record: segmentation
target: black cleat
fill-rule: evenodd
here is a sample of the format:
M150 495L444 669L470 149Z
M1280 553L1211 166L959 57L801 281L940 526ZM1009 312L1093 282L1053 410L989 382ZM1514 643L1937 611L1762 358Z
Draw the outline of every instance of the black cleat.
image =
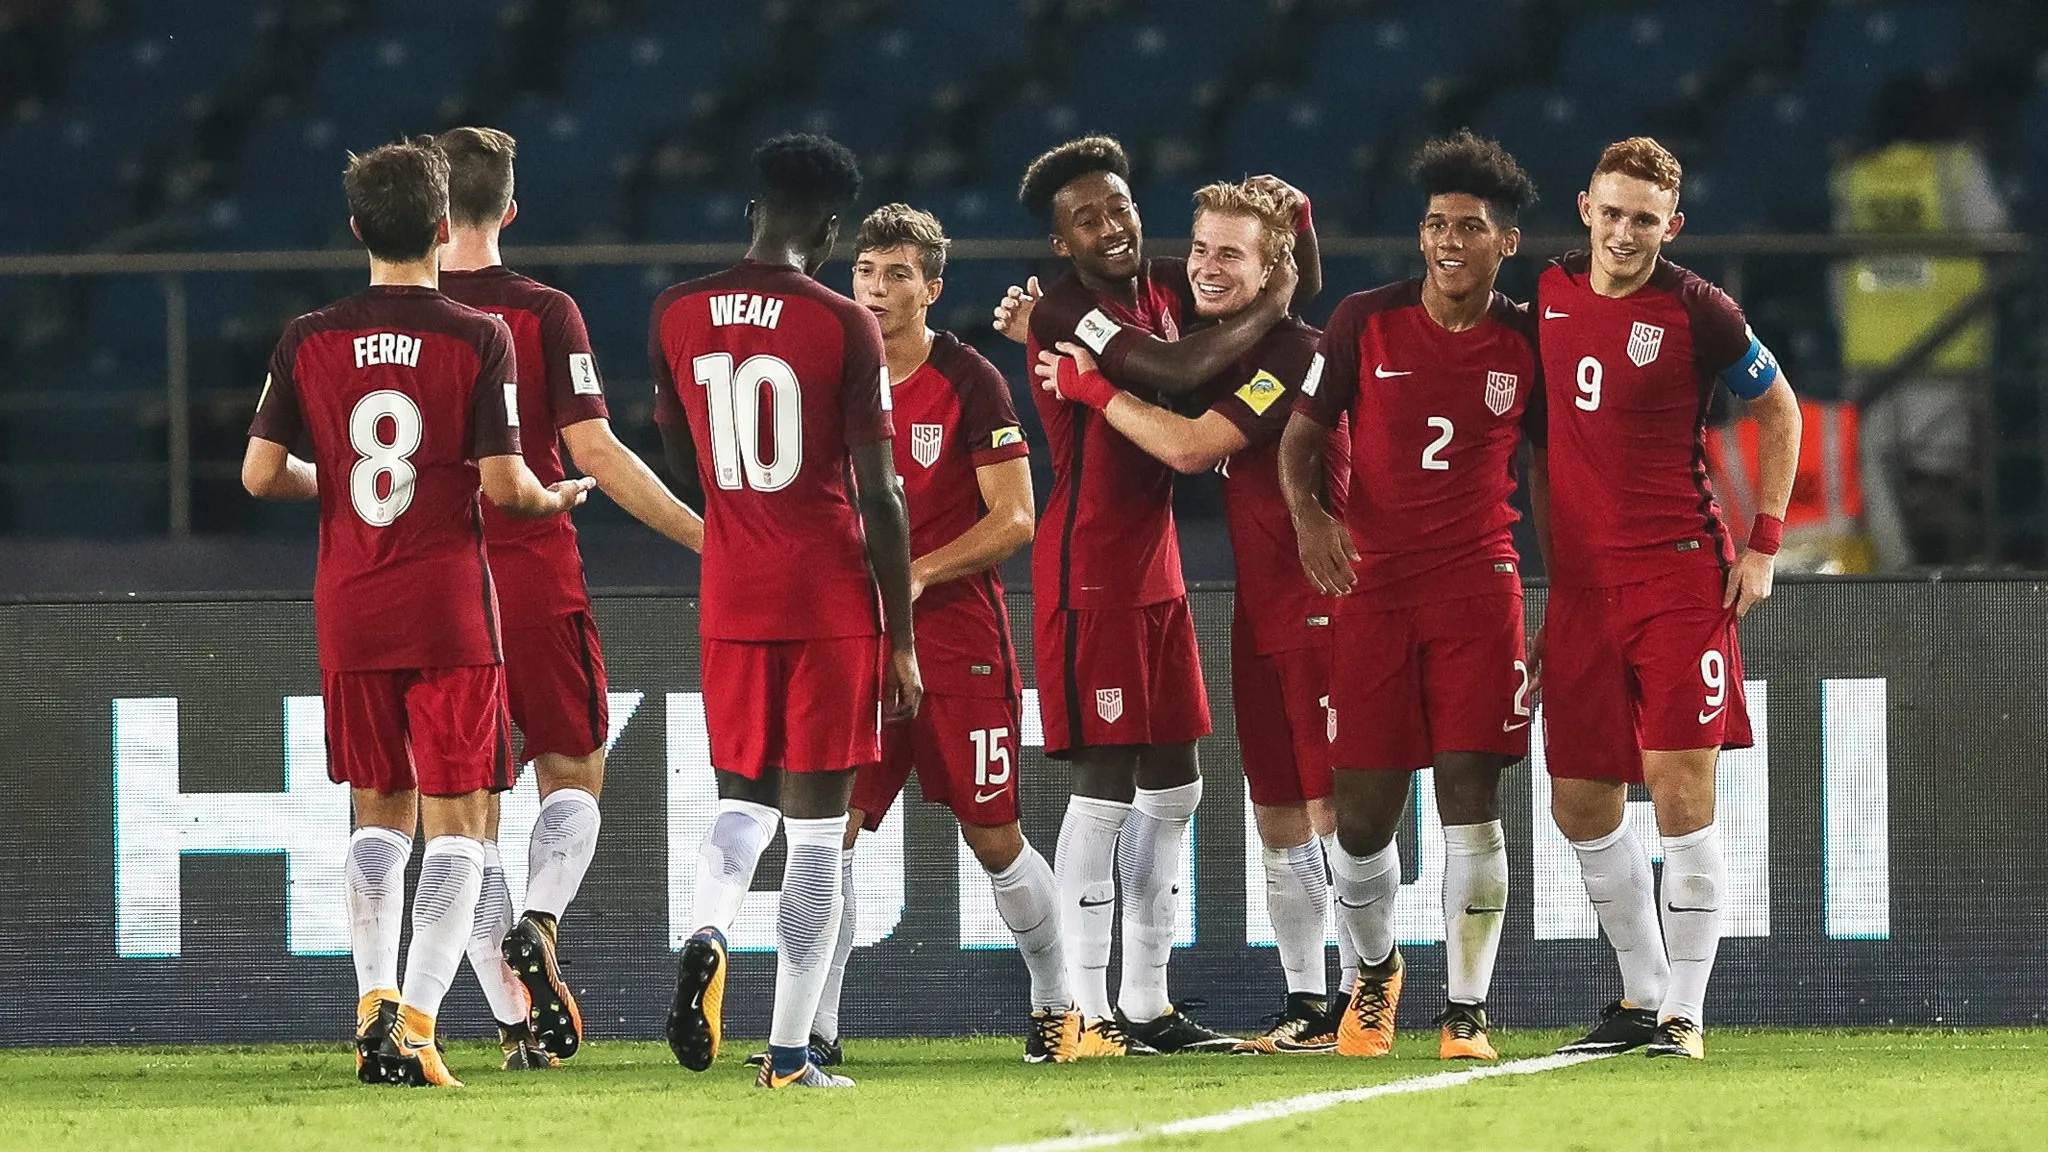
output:
M391 1084L400 1082L401 1076L398 1070L387 1065L381 1053L383 1042L398 1026L398 1002L396 989L379 989L362 996L359 1001L358 1024L355 1036L357 1077L362 1084Z
M1162 1054L1191 1053L1229 1053L1237 1047L1240 1038L1219 1033L1197 1023L1177 1008L1171 1006L1166 1013L1152 1020L1140 1022L1128 1020L1120 1010L1116 1018L1121 1030L1128 1039Z
M503 1056L502 1071L526 1071L552 1069L559 1065L559 1059L539 1044L529 1022L510 1026L500 1023L498 1028Z
M580 1047L581 1023L579 1006L560 972L552 921L544 925L533 912L524 914L509 931L501 947L505 961L527 990L530 1004L529 1018L536 1043L554 1057L568 1060Z
M1650 1057L1675 1057L1696 1060L1704 1060L1703 1034L1699 1025L1684 1017L1674 1017L1660 1022L1656 1027L1653 1037L1645 1046L1645 1056Z
M1556 1049L1556 1054L1595 1053L1618 1053L1638 1048L1650 1043L1657 1028L1656 1013L1651 1009L1631 1007L1618 999L1601 1010L1599 1022L1584 1036Z
M1241 1054L1304 1053L1332 1052L1336 1046L1337 1020L1325 998L1304 993L1288 993L1285 1010L1265 1017L1267 1030L1259 1035L1237 1042L1232 1051Z
M722 1030L722 1003L726 980L727 945L721 931L707 927L686 940L677 961L677 987L665 1024L665 1035L674 1056L682 1067L699 1073L708 1069L718 1054Z
M843 1050L839 1039L828 1040L816 1033L811 1033L807 1046L810 1064L822 1068L843 1064ZM769 1054L765 1049L746 1056L744 1063L751 1067L759 1067L768 1060Z

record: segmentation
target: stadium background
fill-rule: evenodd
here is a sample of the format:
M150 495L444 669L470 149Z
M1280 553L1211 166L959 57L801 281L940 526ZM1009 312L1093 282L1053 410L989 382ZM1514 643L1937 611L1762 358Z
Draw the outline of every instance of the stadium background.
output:
M1883 244L1982 252L1997 275L1994 352L1967 383L1977 447L1964 502L1983 530L1952 563L2010 569L2009 581L1796 584L1755 621L1750 676L1769 681L1772 936L1731 942L1714 1011L1780 1023L2040 1018L2038 862L2019 848L2040 824L2040 587L2018 574L2043 562L2044 286L2037 244L2048 181L2048 10L2032 2L1213 0L636 2L17 0L0 4L0 588L0 736L11 750L0 779L31 849L0 863L0 948L37 958L24 977L76 1009L67 1020L5 1007L9 1041L179 1035L162 997L229 996L253 1037L331 1032L305 1005L345 1002L343 960L288 958L285 857L184 855L181 958L120 958L115 892L114 699L179 697L186 792L276 789L281 699L314 691L305 607L228 595L310 587L312 510L248 500L235 474L264 359L284 319L361 284L338 188L344 150L458 123L495 123L520 138L519 216L507 259L574 292L586 310L622 436L651 450L643 348L647 308L658 288L737 255L749 147L786 127L832 131L862 155L870 204L899 197L936 211L960 240L935 319L985 348L1021 389L1022 355L987 330L988 308L1005 285L1055 270L1012 193L1023 164L1042 147L1087 129L1117 131L1132 149L1154 255L1174 252L1191 186L1272 169L1314 196L1327 282L1312 320L1347 292L1412 273L1415 199L1402 170L1415 142L1464 124L1501 137L1546 191L1503 286L1518 292L1578 228L1569 201L1602 142L1654 131L1687 162L1688 231L1673 255L1732 288L1805 395L1856 401L1871 380L1844 367L1827 281L1835 258ZM593 587L656 587L662 596L606 602L614 660L650 698L617 749L608 819L577 956L622 1031L649 1032L664 977L661 693L693 691L689 561L600 500L579 514ZM1830 233L1829 165L1874 141L1883 92L1900 77L1924 79L1961 109L2022 232L1887 240ZM914 996L916 1031L1002 1024L1019 995L1014 961L954 947L952 839L937 815L912 804L906 841L911 896L898 929L849 980L849 1029L886 1015L864 995ZM1820 680L1885 678L1889 721L1856 737L1889 747L1889 940L1834 939L1827 931ZM1201 817L1198 932L1176 990L1210 997L1217 1023L1248 1025L1278 988L1270 953L1243 947L1241 793L1227 718L1204 752L1213 785ZM1555 997L1606 965L1592 940L1531 944L1524 872L1533 844L1525 767L1508 817L1518 883L1500 994L1527 1023L1581 1018L1588 996ZM1191 576L1229 579L1212 480L1181 485L1182 526ZM1061 780L1033 753L1028 831L1050 846ZM1212 695L1225 700L1222 593L1202 596ZM741 958L742 1004L765 1003L765 966ZM1946 958L1995 956L1958 985ZM1416 977L1426 987L1441 961L1423 947Z

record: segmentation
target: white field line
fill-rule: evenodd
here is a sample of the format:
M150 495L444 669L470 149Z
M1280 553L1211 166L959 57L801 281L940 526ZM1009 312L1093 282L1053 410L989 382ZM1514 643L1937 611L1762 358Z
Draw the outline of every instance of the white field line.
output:
M1545 1056L1406 1078L1356 1088L1316 1092L1257 1103L1144 1128L1056 1138L998 1146L988 1152L1069 1152L1110 1147L1152 1137L1187 1135L1225 1131L1257 1123L1323 1110L1343 1104L1388 1096L1434 1091L1492 1077L1537 1074L1605 1058L1608 1054L1573 1054Z

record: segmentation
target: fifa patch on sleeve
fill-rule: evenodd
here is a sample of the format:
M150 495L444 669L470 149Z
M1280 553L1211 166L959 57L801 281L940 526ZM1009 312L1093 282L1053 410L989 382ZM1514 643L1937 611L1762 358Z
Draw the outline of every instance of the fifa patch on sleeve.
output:
M593 355L589 353L570 353L568 359L573 393L583 395L600 395L602 391L600 382L595 368Z
M995 450L1024 442L1020 427L1014 425L997 429L992 433L990 447Z
M516 382L509 381L502 384L506 413L506 420L508 427L517 429L520 425L517 401L517 387Z
M1092 350L1098 356L1103 354L1109 341L1121 331L1121 327L1097 308L1088 312L1077 324L1074 333L1077 339Z
M1752 329L1745 329L1749 339L1747 350L1738 360L1722 372L1722 380L1729 391L1746 400L1757 398L1764 394L1778 378L1779 366L1773 354L1755 335Z
M1262 415L1285 393L1285 386L1270 372L1261 370L1236 391L1235 395L1249 407L1255 415Z
M1316 396L1324 369L1325 361L1323 354L1317 353L1313 358L1304 378L1301 388L1302 395L1311 397Z

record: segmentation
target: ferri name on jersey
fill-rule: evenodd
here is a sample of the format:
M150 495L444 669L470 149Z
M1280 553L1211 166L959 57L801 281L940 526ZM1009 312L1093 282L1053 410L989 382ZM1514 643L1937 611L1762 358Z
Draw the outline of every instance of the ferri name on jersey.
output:
M417 367L422 343L418 338L400 333L375 333L357 337L352 340L355 367L359 369L367 366L383 364L399 364L409 367Z

